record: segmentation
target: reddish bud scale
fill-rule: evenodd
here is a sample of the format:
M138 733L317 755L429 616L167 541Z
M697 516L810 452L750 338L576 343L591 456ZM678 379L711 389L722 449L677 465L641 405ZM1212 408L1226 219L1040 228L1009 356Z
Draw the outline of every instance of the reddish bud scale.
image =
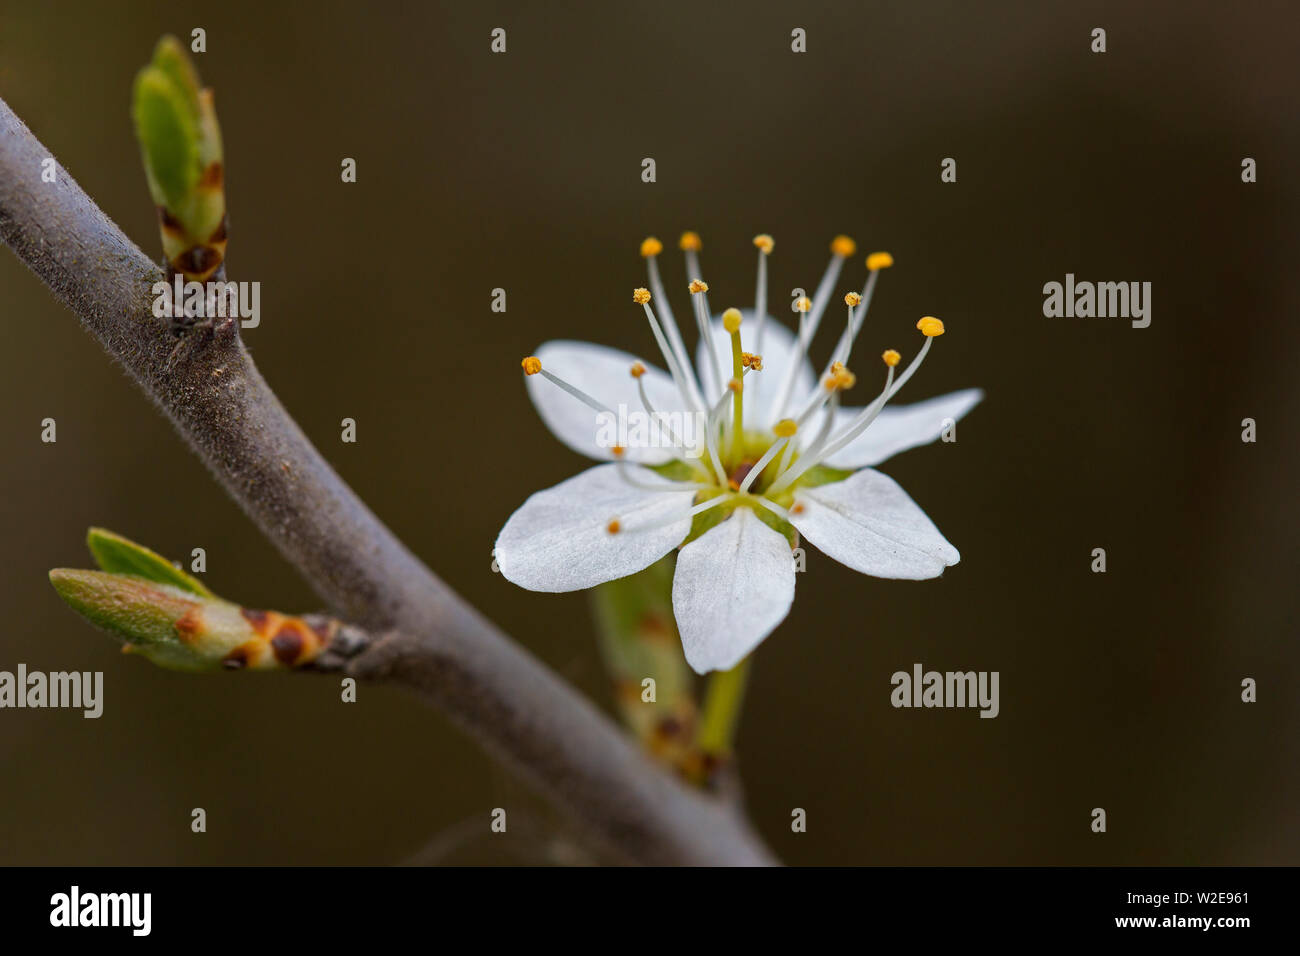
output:
M338 622L315 618L311 624L303 618L284 615L278 612L241 608L241 614L249 624L253 636L229 652L223 660L225 666L232 669L244 668L257 670L299 667L315 659L330 643L338 630Z

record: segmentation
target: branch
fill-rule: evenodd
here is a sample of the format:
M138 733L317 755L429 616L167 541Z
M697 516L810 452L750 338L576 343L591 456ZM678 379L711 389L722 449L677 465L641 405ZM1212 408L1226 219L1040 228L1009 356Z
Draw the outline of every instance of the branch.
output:
M260 375L239 339L236 321L188 335L179 359L165 320L152 316L150 289L163 275L60 167L56 183L41 182L41 161L52 155L0 99L0 236L136 380L257 526L341 617L378 637L343 665L354 677L406 686L426 697L565 812L594 840L626 861L649 864L762 864L774 861L740 816L719 802L687 789L644 758L605 716L483 617L419 562L340 479L303 434Z

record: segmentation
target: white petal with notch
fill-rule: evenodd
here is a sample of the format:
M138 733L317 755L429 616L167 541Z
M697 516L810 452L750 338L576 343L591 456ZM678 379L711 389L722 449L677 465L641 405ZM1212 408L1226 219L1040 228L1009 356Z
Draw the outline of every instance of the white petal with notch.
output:
M791 547L786 537L762 522L749 507L737 507L730 517L681 549L679 553L673 587L674 613L688 663L698 674L734 667L780 624L791 608L795 589L795 571Z
M882 578L919 580L936 577L961 559L957 550L945 539L925 513L892 478L871 469L863 469L843 481L797 491L790 512L790 520L807 541L832 558L859 572Z
M647 469L629 466L637 483L661 485L666 490L650 491L632 486L619 474L620 464L595 466L551 488L535 493L512 515L498 537L493 554L505 579L533 591L564 592L583 589L640 571L668 553L684 539L690 528L689 510L698 486L691 483L669 482ZM616 534L608 529L612 519L620 523ZM667 520L680 513L680 520Z

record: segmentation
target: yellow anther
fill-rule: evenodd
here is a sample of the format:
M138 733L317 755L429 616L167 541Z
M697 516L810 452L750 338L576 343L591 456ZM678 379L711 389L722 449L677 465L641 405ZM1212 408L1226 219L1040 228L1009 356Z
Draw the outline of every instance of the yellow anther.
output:
M837 362L832 363L830 370L832 374L837 375L845 371L846 367L843 362Z
M885 364L890 367L897 366L901 360L901 356L899 352L890 348L882 354L882 358Z
M770 254L774 247L774 240L769 234L761 234L753 238L753 244L765 254Z
M802 514L805 510L805 506L801 503L795 503L790 509L790 513L795 515Z
M830 247L833 254L842 257L848 257L854 255L856 251L856 242L850 237L843 235L838 235L832 241Z
M685 251L699 251L702 247L702 242L700 237L696 232L688 231L683 233L679 241L679 247Z
M618 445L611 446L611 452L615 458L621 458L625 455L626 449L625 447Z
M616 519L609 521L606 529L609 534L617 534L621 529L620 522Z
M690 282L688 288L691 294L707 292L709 287L705 282L699 279L695 279Z
M727 386L728 389L735 393L740 393L743 389L742 382L737 378L733 378L728 381Z
M855 307L861 303L861 295L855 292L850 292L845 295L844 300L846 304L851 307Z
M892 255L887 252L876 252L869 255L866 260L866 267L873 271L891 267L894 263Z
M742 366L753 371L762 371L763 367L762 355L748 352L742 352Z
M644 364L639 361L635 361L631 367L630 374L635 378L640 378L645 374L646 368Z
M945 331L943 322L937 318L930 316L925 316L919 320L916 327L927 337L934 337L941 336Z
M542 365L539 359L534 356L528 356L523 359L521 365L526 375L533 375L539 373L542 369Z
M649 302L651 298L651 294L649 290L645 288L634 289L633 300L636 304L641 304L643 305Z
M738 331L742 322L742 314L739 309L733 308L729 308L723 314L722 319L724 327L728 333L734 333Z
M812 302L806 295L796 300L795 305L796 310L803 313L807 313L812 308Z
M640 254L644 257L649 257L657 255L661 252L663 247L662 242L655 237L651 236L643 240L640 249Z
M834 369L822 382L828 392L842 391L852 388L856 383L856 375L841 365L838 369Z
M773 431L776 436L780 438L788 438L793 436L797 431L797 423L791 419L787 418L779 421L773 426Z

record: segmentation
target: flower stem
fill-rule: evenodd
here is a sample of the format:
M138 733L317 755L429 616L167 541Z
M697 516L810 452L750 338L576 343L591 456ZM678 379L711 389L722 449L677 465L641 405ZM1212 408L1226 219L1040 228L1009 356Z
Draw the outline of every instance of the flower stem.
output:
M697 742L701 750L708 755L722 757L731 754L748 678L750 657L746 657L732 669L715 673L710 679L707 688Z

